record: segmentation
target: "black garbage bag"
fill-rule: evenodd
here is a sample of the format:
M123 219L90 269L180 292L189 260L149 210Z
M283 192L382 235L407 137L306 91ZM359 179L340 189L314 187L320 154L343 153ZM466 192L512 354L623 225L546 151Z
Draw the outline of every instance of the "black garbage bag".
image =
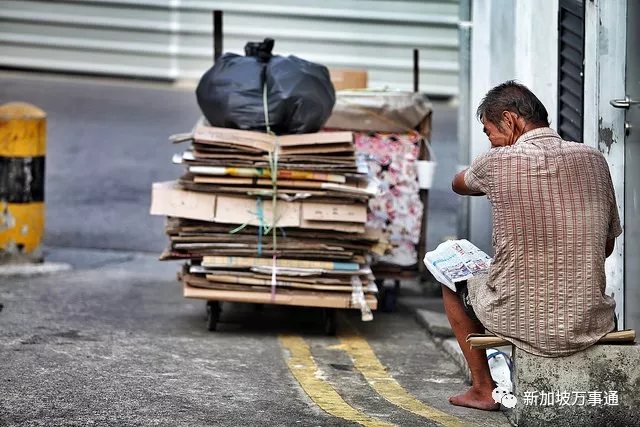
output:
M270 129L278 134L294 134L316 132L322 128L328 119L335 103L335 92L326 67L292 56L287 57L272 55L271 51L274 43L272 39L267 39L263 42L246 44L244 56L228 53L221 56L212 68L203 75L196 90L197 101L204 115L212 126L261 131L266 131L263 92L266 83Z

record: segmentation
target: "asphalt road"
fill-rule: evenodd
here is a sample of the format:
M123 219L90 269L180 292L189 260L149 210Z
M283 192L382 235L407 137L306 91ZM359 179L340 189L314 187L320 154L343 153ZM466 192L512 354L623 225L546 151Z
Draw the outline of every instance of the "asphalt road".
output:
M46 223L44 244L49 247L94 248L154 252L160 252L166 243L162 230L163 218L148 215L152 182L173 179L180 175L182 167L171 164L171 156L185 148L168 144L168 135L189 131L200 116L193 89L176 87L169 84L35 74L2 72L0 76L0 103L15 101L29 102L45 110L48 115L48 145L46 161ZM432 139L438 162L434 189L430 191L427 247L434 247L445 237L455 234L457 198L450 190L450 180L457 163L456 109L443 102L436 102L434 106Z
M459 425L508 426L503 414L482 412L448 405L447 398L466 389L456 364L441 352L405 309L389 314L376 313L374 322L362 323L357 312L343 313L337 338L323 335L320 312L311 309L268 306L257 312L251 305L224 305L218 332L206 331L204 301L184 299L175 277L176 264L158 263L154 256L135 254L125 262L60 275L12 281L0 280L0 300L6 305L0 317L0 425L5 426L288 426L357 426L349 417L356 413L361 425L435 426L436 419L446 426Z
M450 406L446 398L467 389L456 365L437 348L405 308L390 314L376 313L374 322L362 323L357 312L344 313L337 338L322 335L320 314L315 310L270 306L255 312L253 306L225 304L217 333L206 332L204 301L184 299L175 275L178 264L157 262L157 255L166 244L162 218L148 215L151 183L176 178L182 170L169 161L178 148L167 143L168 135L190 130L200 114L192 90L164 84L3 72L0 76L0 103L11 101L31 102L48 112L48 147L46 169L46 242L48 260L71 262L76 268L73 272L30 279L0 279L0 301L5 305L0 318L0 426L98 425L121 426L298 426L380 425L384 423L407 426L466 423L489 426L507 425L504 416ZM455 233L457 199L449 190L450 175L456 170L456 110L443 102L434 104L433 144L439 164L434 187L430 193L428 246L433 247L442 239ZM415 306L421 298L405 293ZM429 304L442 308L438 299Z

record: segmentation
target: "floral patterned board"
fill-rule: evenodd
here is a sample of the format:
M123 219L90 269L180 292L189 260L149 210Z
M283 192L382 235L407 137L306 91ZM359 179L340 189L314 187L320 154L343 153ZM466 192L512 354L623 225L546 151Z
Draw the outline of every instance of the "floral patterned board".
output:
M423 205L420 199L416 162L419 156L421 137L417 134L393 134L354 132L357 155L364 155L368 162L371 171L381 182L382 194L369 201L368 226L389 231L392 239L397 245L390 254L379 258L378 260L402 266L409 266L418 263L415 245L419 242L423 212Z

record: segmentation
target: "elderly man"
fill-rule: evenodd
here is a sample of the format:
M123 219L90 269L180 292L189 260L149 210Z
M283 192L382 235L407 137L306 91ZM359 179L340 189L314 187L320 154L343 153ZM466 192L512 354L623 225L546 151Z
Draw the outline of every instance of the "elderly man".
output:
M549 125L547 111L537 97L523 85L510 80L490 90L476 110L492 148L476 158L469 168L457 174L452 183L453 191L461 195L486 196L492 205L494 258L489 274L475 277L466 284L468 295L464 304L460 295L443 286L443 300L448 318L469 365L473 382L472 388L464 394L450 398L451 404L487 410L500 409L490 396L494 387L484 350L470 350L464 339L470 333L482 333L485 328L527 352L548 357L569 355L589 347L615 328L614 299L605 294L605 260L613 251L615 239L621 232L613 186L606 161L601 153L583 144L563 140Z

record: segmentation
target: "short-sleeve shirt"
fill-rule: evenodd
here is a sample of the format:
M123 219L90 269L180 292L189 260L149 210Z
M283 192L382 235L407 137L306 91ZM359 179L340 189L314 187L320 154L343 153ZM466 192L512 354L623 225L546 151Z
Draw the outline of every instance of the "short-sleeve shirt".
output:
M606 242L622 234L614 190L607 162L599 151L579 143L565 141L552 129L545 127L526 132L511 146L493 148L475 159L465 175L465 183L470 190L485 193L492 207L494 259L485 286L473 286L469 282L469 297L479 319L488 330L510 341L523 350L542 356L559 356L571 354L588 347L614 328L615 300L605 294L605 276Z

